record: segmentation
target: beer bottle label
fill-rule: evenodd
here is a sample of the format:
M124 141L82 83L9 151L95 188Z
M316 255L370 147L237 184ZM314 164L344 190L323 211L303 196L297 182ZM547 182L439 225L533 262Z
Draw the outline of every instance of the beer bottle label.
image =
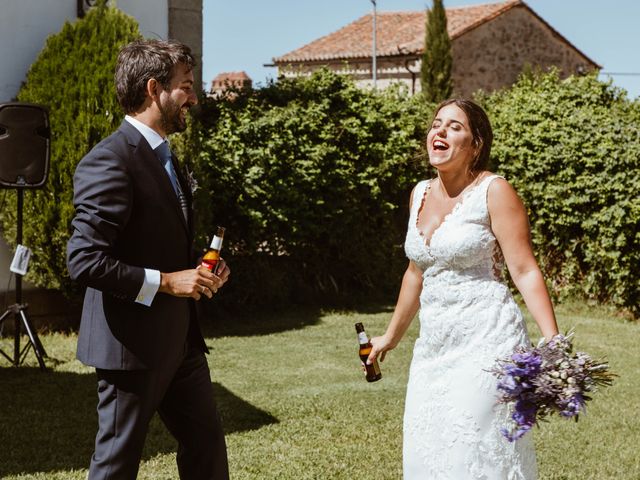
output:
M222 237L220 237L216 235L217 236L214 236L211 242L210 247L211 249L220 250L222 246L222 241L223 241Z
M369 342L369 340L366 334L367 333L363 331L358 333L358 340L360 344L365 344Z

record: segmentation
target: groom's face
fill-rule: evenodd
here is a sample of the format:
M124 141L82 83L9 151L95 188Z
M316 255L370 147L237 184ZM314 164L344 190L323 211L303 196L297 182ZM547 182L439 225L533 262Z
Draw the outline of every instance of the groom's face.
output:
M158 104L161 117L160 119L164 132L168 134L184 131L186 128L186 115L189 108L197 103L197 97L193 88L194 80L193 71L189 69L182 64L178 64L174 70L174 74L170 82L169 88L160 92L160 100Z

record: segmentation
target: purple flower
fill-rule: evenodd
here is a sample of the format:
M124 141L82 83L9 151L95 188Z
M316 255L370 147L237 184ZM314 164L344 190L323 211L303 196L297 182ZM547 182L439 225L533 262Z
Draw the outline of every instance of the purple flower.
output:
M542 362L542 358L535 351L531 350L532 351L528 351L521 353L514 353L511 358L515 362L519 364L523 364L531 366L535 366L539 367Z
M515 404L515 410L512 417L518 426L528 426L529 428L535 424L536 418L537 408L535 404L529 401L523 400L517 400Z
M560 412L560 415L567 418L573 417L579 414L581 410L585 408L585 398L579 393L577 393L570 398L564 407Z
M520 438L530 430L533 426L524 426L520 427L515 427L512 432L505 428L501 428L501 434L511 442L512 442Z
M522 385L511 375L506 375L499 381L498 385L498 389L501 390L511 396L515 397L520 394L523 389Z
M533 351L521 353L516 353L511 356L512 360L516 364L506 365L505 368L506 373L512 375L522 377L533 377L537 375L542 364L542 359L538 354Z

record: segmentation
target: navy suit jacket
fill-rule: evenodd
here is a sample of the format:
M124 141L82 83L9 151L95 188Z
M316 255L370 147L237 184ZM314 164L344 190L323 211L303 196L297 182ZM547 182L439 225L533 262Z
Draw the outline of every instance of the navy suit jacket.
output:
M158 292L150 307L134 302L144 282L144 267L169 272L194 268L196 260L193 249L193 219L191 191L175 164L181 185L189 206L189 217L186 222L168 175L145 138L129 122L123 121L118 130L95 146L78 164L74 177L74 205L76 213L72 223L73 231L67 246L67 261L70 277L86 287L78 341L77 358L84 363L101 369L128 370L152 368L171 358L177 358L183 353L188 338L206 352L206 347L196 319L195 301L189 298L180 298Z

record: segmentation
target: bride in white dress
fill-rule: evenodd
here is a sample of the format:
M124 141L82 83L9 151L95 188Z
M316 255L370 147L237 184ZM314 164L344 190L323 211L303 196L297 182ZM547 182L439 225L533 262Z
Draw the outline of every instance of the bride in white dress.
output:
M496 405L497 382L490 372L497 358L510 354L517 345L529 343L521 313L501 275L505 261L514 282L544 336L549 339L558 332L552 305L543 278L532 251L526 210L513 188L503 178L486 171L493 136L488 118L478 105L468 100L453 99L439 105L427 137L428 160L438 173L436 178L419 182L411 192L410 216L405 248L409 261L393 316L384 335L371 340L373 347L369 360L379 357L382 362L386 353L397 345L419 309L420 334L415 344L407 391L404 417L403 468L404 480L530 480L538 477L531 433L511 444L499 430L507 426L511 412L506 405Z

